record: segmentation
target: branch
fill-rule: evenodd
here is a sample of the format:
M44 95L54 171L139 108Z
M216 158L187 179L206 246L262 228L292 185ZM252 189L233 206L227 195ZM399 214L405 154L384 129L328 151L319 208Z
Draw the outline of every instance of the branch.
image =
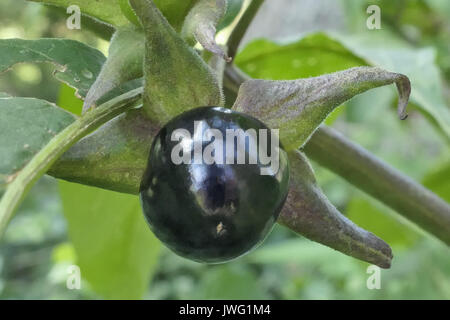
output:
M330 128L322 126L311 137L304 148L305 154L323 166L329 169L360 189L366 192L434 235L450 246L450 205L427 189L373 155L363 148L350 141ZM250 78L235 67L227 67L224 84L230 89L234 91L245 81Z
M52 165L60 156L79 140L100 126L133 106L136 101L140 98L142 92L142 88L140 88L113 99L81 117L58 134L42 149L33 158L19 173L9 185L0 201L0 236L3 235L7 225L21 201L32 186Z
M241 41L245 34L248 28L259 9L264 2L264 0L252 0L248 6L235 27L232 32L227 42L228 50L228 57L234 58L236 54Z

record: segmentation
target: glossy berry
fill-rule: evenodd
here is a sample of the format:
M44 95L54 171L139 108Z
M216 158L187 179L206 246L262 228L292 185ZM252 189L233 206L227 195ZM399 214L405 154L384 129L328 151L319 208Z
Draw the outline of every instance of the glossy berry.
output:
M244 254L262 242L271 230L287 197L289 178L289 166L286 153L283 149L272 145L275 140L266 126L258 120L244 114L217 107L201 107L187 112L175 118L163 127L153 141L149 157L148 167L141 184L140 198L144 213L152 230L159 239L179 255L201 262L216 263L228 261ZM235 139L228 139L227 132L237 132L236 129L242 129L241 133L251 129L259 134L257 143L253 138ZM265 155L273 155L272 162L268 164L267 158L253 157L250 162L251 155L256 155L254 146ZM267 143L261 142L262 133L266 131ZM205 153L213 156L213 161L205 156ZM217 141L216 148L207 148ZM214 137L206 135L214 131ZM223 143L219 143L222 135Z

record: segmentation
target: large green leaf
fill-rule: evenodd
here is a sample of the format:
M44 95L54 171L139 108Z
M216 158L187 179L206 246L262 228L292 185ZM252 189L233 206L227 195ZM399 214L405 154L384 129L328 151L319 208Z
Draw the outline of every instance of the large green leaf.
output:
M368 65L379 66L390 71L403 74L410 78L412 86L411 101L418 105L421 111L431 118L448 137L450 137L450 112L443 99L439 72L434 62L434 53L432 49L420 49L416 50L399 46L386 47L371 38L364 40L357 37L330 36L323 33L315 33L307 36L293 43L277 43L266 40L256 40L249 44L236 58L237 65L254 78L271 79L275 80L304 78L323 74L358 66Z
M158 258L160 244L150 231L142 214L138 197L61 181L60 188L65 216L68 222L68 231L78 259L77 263L80 268L82 278L88 281L94 290L106 298L111 299L141 299L146 291Z
M58 133L74 121L75 117L71 114L46 101L30 98L24 98L0 97L0 190L5 188L7 183L13 180L15 174L23 168L29 160Z
M96 76L100 71L105 59L104 55L99 51L80 42L67 39L45 39L33 40L11 39L0 39L0 73L6 71L14 65L18 63L41 63L45 62L54 64L56 67L55 77L61 81L76 89L79 96L84 97L95 80Z
M98 19L113 26L123 26L130 23L121 9L120 0L28 0L31 1L45 3L54 5L65 8L75 4L80 7L82 13ZM176 30L180 30L185 17L197 0L154 0L155 3L167 19Z
M58 102L57 103L59 107L70 112L75 115L80 116L81 116L82 111L83 101L79 99L75 96L75 90L67 85L63 83L62 83L60 87L59 96Z
M253 41L246 46L237 56L235 61L238 66L254 78L277 80L285 80L312 77L347 69L356 66L364 66L368 64L365 61L354 55L338 42L321 33L317 33L305 37L298 42L290 43L277 43L263 39ZM344 106L333 111L331 115L326 119L326 124L332 124L345 109L345 103Z
M256 40L248 44L236 57L235 62L240 68L254 78L268 79L273 80L287 80L317 76L342 70L357 66L361 66L368 65L367 62L355 55L337 41L322 33L317 33L305 37L298 41L291 43L276 43L269 40L262 39Z
M81 12L90 16L97 18L102 21L111 25L120 26L128 24L128 20L122 13L118 0L28 0L31 1L45 3L54 5L65 8L72 5L76 5L81 8Z

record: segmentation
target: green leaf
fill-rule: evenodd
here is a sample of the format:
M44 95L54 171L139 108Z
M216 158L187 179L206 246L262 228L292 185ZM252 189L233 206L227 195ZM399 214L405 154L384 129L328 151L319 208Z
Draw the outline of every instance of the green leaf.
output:
M78 261L73 262L80 266L82 277L87 280L95 291L107 298L120 299L142 298L147 289L157 264L161 245L149 230L141 212L137 197L69 183L61 181L60 187L65 213L68 223L69 233ZM143 145L144 141L140 140L129 149L133 152L129 158L119 146L124 144L130 137L126 129L130 126L112 125L128 118L129 112L119 116L84 139L63 155L62 159L72 159L69 161L61 160L68 175L80 175L80 171L86 170L86 174L91 180L113 179L116 172L127 172L129 176L133 176L132 166L137 157L140 163L144 163L144 153L140 158L134 151ZM141 110L131 110L131 114L139 113L138 117L131 119L133 128L139 127L143 128L141 123L147 119L141 115ZM63 106L72 105L70 92L66 94L61 90L59 104ZM93 159L80 168L74 167L73 154L84 159ZM96 155L107 153L106 158L88 157L82 154L90 150ZM106 130L105 139L91 141L91 137L101 135ZM115 163L123 163L123 168L109 167L110 162ZM81 104L79 100L76 107L81 113ZM117 181L113 181L110 185L117 185ZM117 137L113 142L111 136ZM109 132L112 128L115 132ZM81 198L83 203L79 204Z
M366 61L353 54L339 42L322 33L318 33L305 36L301 40L291 43L276 43L269 40L261 39L250 42L236 57L235 62L241 69L254 78L262 79L285 80L312 77L343 70L357 66L365 66L369 64ZM344 112L342 107L333 111L331 115L326 119L326 123L330 124Z
M109 299L141 299L147 290L152 275L157 264L160 247L160 243L153 235L147 225L141 211L138 197L61 181L60 189L65 216L68 222L68 233L75 250L82 277L87 280L96 292Z
M56 67L55 76L58 80L63 82L76 89L79 96L84 97L95 80L95 76L100 72L102 66L105 61L104 55L99 51L80 42L67 39L45 39L33 40L11 39L0 39L0 73L6 71L15 64L27 62L32 63L53 63Z
M66 8L72 5L76 5L80 8L82 13L98 19L102 21L111 25L117 26L121 26L125 25L129 23L126 17L122 13L121 8L120 10L119 0L52 0L28 0L31 1L45 3L55 5L61 7Z
M57 103L59 107L63 109L68 111L73 114L79 116L81 115L82 111L83 102L75 96L75 89L74 89L63 83L62 83L60 87L59 96Z
M82 13L98 19L108 24L118 27L127 25L133 19L130 12L126 12L125 5L120 3L123 2L122 0L27 0L31 1L50 4L65 8L69 7L71 5L76 5L80 7ZM172 26L179 31L183 23L184 18L197 0L156 0L155 3ZM122 5L125 10L121 9L121 5Z
M223 102L222 92L219 86L217 76L193 49L189 47L186 43L167 22L151 0L130 0L130 3L137 14L144 28L144 33L146 37L146 49L144 65L145 82L144 93L144 110L153 121L163 124L184 111L201 106L213 105L220 106Z
M254 78L280 80L302 78L320 75L353 67L370 65L377 66L390 71L403 74L410 78L412 87L411 101L418 105L421 111L435 123L446 136L450 138L450 112L444 101L440 80L439 71L434 61L435 55L433 49L413 49L402 46L395 42L387 44L374 40L374 37L345 37L341 35L327 35L323 33L314 33L292 43L277 43L266 40L257 40L250 43L240 52L235 61L240 68Z
M192 9L187 16L182 30L182 36L192 45L198 41L203 47L206 50L216 55L221 57L228 62L231 61L224 49L216 43L215 39L216 33L216 27L220 20L224 17L227 7L227 0L199 0L197 4Z
M312 77L347 69L356 66L366 66L368 63L354 54L337 41L322 33L316 33L305 37L298 41L291 43L277 43L267 40L262 39L253 41L246 46L236 57L235 62L239 67L253 78L261 79L284 80Z
M0 180L0 186L5 187L8 182L12 181L14 177L34 156L43 147L57 134L75 120L75 116L59 108L55 105L46 101L30 98L18 98L6 97L0 99L0 175L4 178Z

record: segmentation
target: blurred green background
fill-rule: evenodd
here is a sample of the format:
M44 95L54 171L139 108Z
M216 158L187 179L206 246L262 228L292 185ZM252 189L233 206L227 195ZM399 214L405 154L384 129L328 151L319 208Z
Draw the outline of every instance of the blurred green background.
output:
M392 246L394 253L392 269L381 271L381 290L369 290L366 286L368 264L359 261L296 235L278 225L262 246L245 257L223 265L203 265L180 258L160 245L148 234L151 264L141 261L149 257L133 257L132 262L151 266L150 283L139 278L147 299L450 299L450 252L449 248L330 172L313 163L319 183L333 203L356 223L383 238ZM422 81L439 87L446 109L450 104L450 3L446 0L375 1L382 9L382 30L368 30L366 26L366 9L371 2L364 1L304 0L268 0L246 36L246 42L263 37L278 41L295 42L306 33L320 31L336 32L354 48L367 49L366 42L381 52L392 51L393 46L400 48L405 55L388 62L394 68L407 68L408 55L418 57L424 68L418 77L432 75ZM94 291L89 281L83 281L81 290L69 290L66 286L68 266L78 263L80 258L70 240L78 234L70 231L66 221L72 216L70 205L76 206L85 200L77 185L62 184L46 176L34 187L11 224L0 246L0 299L99 299L105 297L134 297L130 272L142 272L135 266L123 267L118 275L108 271L108 263L118 263L113 248L105 258L105 265L89 274L104 280L105 286ZM412 106L408 121L399 122L394 111L394 88L380 88L354 98L327 121L340 131L401 171L424 184L445 199L450 202L450 143L437 128ZM36 39L42 37L62 37L76 39L98 48L106 54L108 42L98 37L98 27L67 30L64 11L21 0L1 0L0 5L0 38ZM10 72L0 75L0 91L16 96L35 97L62 104L67 108L79 105L71 90L52 78L52 65L19 64ZM268 67L246 62L253 49L265 44L253 42L236 61L247 72L265 78L292 78L311 75L340 66L315 66L314 61L301 58L311 66L298 74L286 65L300 63L287 54L279 58L275 54ZM101 221L86 215L84 223L93 229L98 228L101 237ZM109 286L118 276L131 287L122 290L120 285ZM107 202L110 194L99 194L98 198L91 200ZM129 200L112 195L120 203ZM100 210L117 210L114 205ZM294 56L307 53L293 51Z

